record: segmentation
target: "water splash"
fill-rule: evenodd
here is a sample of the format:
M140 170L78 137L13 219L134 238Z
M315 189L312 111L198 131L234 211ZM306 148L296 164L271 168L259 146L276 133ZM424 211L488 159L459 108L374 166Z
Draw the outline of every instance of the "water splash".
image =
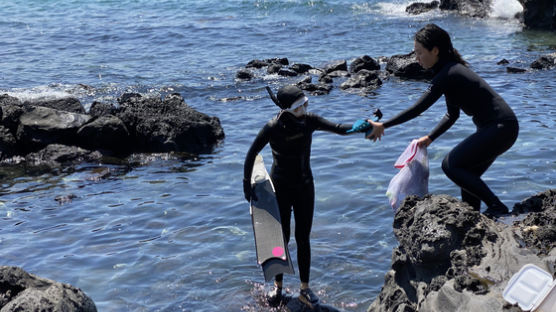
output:
M48 86L39 86L29 89L17 88L10 90L2 91L13 97L19 98L22 101L34 101L51 100L69 97L73 96L62 87L53 85Z
M523 6L516 0L493 0L491 8L492 10L490 17L497 18L510 19L515 18L516 14L517 14L523 11Z
M353 11L364 14L376 13L382 16L392 17L397 18L419 18L419 19L424 17L429 18L433 16L439 15L441 11L437 9L429 11L419 15L411 15L406 12L406 8L413 3L417 2L421 2L428 3L434 0L427 1L413 0L401 0L403 1L383 2L379 2L375 4L363 3L365 4L354 4L352 7Z
M373 13L377 13L381 15L393 17L407 17L416 18L426 16L424 17L429 17L432 15L438 15L440 11L437 9L418 15L411 15L405 12L406 7L415 2L423 2L428 3L433 1L407 0L402 1L384 2L379 2L375 4L363 3L365 4L353 4L352 9L356 12L366 14ZM522 5L516 0L493 0L491 8L493 9L489 17L493 18L512 19L519 13L523 11Z

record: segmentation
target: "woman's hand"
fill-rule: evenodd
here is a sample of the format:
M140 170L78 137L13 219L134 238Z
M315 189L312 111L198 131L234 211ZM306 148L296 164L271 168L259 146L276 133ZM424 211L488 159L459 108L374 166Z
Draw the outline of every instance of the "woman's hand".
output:
M426 148L432 143L432 140L428 137L430 136L424 136L420 138L419 138L417 143L419 147Z
M369 119L366 121L369 122L372 126L373 128L370 134L365 137L368 139L374 140L372 141L374 142L378 139L379 141L384 134L384 128L383 123L373 121Z

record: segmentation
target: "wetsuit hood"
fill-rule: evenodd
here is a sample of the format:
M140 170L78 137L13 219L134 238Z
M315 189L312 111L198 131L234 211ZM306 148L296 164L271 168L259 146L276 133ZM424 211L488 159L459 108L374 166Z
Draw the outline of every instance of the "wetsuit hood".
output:
M288 85L279 89L277 95L277 99L278 103L275 103L282 109L286 109L290 108L293 103L297 100L305 96L302 90L298 87L294 85Z

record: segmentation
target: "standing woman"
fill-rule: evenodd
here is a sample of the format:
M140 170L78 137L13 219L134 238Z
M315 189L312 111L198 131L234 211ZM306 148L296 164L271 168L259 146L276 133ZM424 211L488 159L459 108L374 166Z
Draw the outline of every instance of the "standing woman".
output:
M279 89L277 97L272 99L281 109L278 115L267 123L260 131L251 146L245 158L243 186L246 200L250 201L252 194L250 181L256 156L269 142L272 151L273 161L270 175L275 188L282 224L283 233L287 245L290 238L290 223L292 208L295 220L295 237L297 245L297 259L301 283L299 300L312 308L318 301L318 297L309 289L309 280L311 259L310 238L314 209L314 183L310 163L311 144L313 131L322 130L344 135L351 129L352 125L333 123L317 115L307 112L308 100L301 89L293 85L288 85ZM268 298L271 304L278 302L282 298L283 274L275 276L275 286Z
M477 130L451 150L442 162L442 169L449 178L461 188L462 201L466 202L476 210L480 210L481 201L485 202L487 208L484 214L489 217L495 217L508 213L508 209L490 189L480 177L487 170L497 157L509 149L517 139L519 127L515 114L505 101L481 78L471 70L453 46L449 35L446 31L434 24L428 24L417 32L414 39L414 48L417 60L424 69L432 69L435 75L429 87L415 104L388 121L380 123L367 120L375 127L370 135L375 140L384 134L384 129L401 124L414 118L429 108L444 94L448 111L436 127L427 135L418 140L420 146L426 147L451 127L459 117L461 110L471 117Z

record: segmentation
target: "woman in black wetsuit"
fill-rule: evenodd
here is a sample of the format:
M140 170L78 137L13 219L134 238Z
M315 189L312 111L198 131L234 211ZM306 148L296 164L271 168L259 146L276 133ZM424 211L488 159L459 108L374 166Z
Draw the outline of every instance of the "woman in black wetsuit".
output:
M508 209L481 179L481 175L487 170L497 157L509 149L517 139L519 126L515 114L505 101L480 77L467 67L467 64L453 47L448 33L436 25L428 24L416 33L414 45L417 60L423 68L433 70L435 75L428 89L414 105L384 123L379 123L368 120L374 127L371 135L375 140L384 134L384 129L403 123L416 117L426 110L444 94L447 106L447 112L438 125L427 135L419 138L419 145L426 147L453 125L460 115L460 109L472 118L477 130L451 150L442 162L442 168L446 175L461 188L462 201L466 202L479 212L481 201L488 205L484 215L495 217L508 213Z
M297 258L300 275L301 286L299 300L312 307L319 300L309 287L309 279L311 255L310 244L310 237L314 208L314 186L310 160L312 133L317 130L322 130L344 135L351 129L352 125L333 123L317 115L306 112L308 101L301 89L293 85L289 85L279 89L275 100L282 110L260 130L245 158L243 186L246 200L250 202L252 190L250 183L254 162L257 154L269 143L272 150L273 163L270 175L275 189L281 217L283 233L287 244L290 238L290 223L292 208L295 220L295 237L297 245ZM283 274L275 276L275 286L268 298L270 303L275 303L281 299Z

